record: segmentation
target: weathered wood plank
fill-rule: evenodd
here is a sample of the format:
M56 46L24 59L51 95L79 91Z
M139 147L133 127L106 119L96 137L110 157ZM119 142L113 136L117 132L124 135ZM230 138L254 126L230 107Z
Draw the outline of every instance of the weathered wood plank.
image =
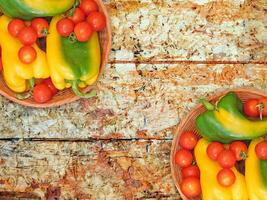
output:
M249 61L258 62L267 62L267 6L266 1L260 0L238 0L234 1L226 0L181 0L177 1L169 0L110 0L106 2L110 16L113 34L113 50L110 57L111 61L136 61L140 62L149 61L157 61L161 60L166 61L192 60L199 61L234 61L245 62Z
M98 85L99 92L97 98L89 100L82 100L62 107L50 109L36 109L26 108L9 102L0 97L0 138L37 138L78 139L88 139L93 138L97 139L120 138L150 138L165 139L172 138L172 131L175 126L180 120L197 102L199 97L210 95L225 89L243 86L254 86L257 88L266 88L267 65L244 64L188 64L165 64L160 65L142 64L138 65L132 64L115 64L108 67L105 72Z
M23 197L29 199L42 199L54 196L58 196L61 200L80 199L141 199L179 199L179 196L172 182L169 163L169 157L171 141L150 141L140 140L138 141L105 141L83 142L50 142L36 141L32 142L14 141L0 141L0 191L1 199L5 197L11 199L12 195L14 198Z

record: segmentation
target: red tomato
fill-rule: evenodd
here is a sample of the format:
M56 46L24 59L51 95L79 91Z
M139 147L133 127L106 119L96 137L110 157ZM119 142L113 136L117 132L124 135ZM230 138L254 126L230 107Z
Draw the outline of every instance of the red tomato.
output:
M42 83L37 85L36 85L33 90L33 96L34 100L38 103L44 103L48 101L52 98L52 93L48 86L46 84Z
M20 61L26 64L29 64L33 62L36 58L37 54L35 49L31 46L24 46L22 47L21 47L18 53L18 58L19 56Z
M175 155L175 161L178 166L183 167L187 167L192 164L193 158L193 156L191 152L187 150L183 149L181 149L177 151Z
M243 111L247 116L252 117L259 117L260 113L259 112L258 103L259 105L259 100L255 99L250 99L246 101L243 106Z
M267 141L263 141L259 143L258 143L255 148L255 151L258 158L262 160L267 160Z
M231 169L225 168L227 169L221 169L217 175L217 180L220 185L224 187L228 187L232 185L235 182L236 178L235 174L234 173Z
M182 167L181 173L182 171L182 176L183 178L190 177L195 177L199 178L200 176L200 172L199 167L194 165L190 165L190 166L183 168Z
M104 14L96 11L95 12L91 12L88 16L87 18L87 22L92 26L94 31L100 31L104 29L106 25L106 19Z
M234 167L235 163L236 163L236 159L235 155L231 150L227 149L223 150L218 156L217 161L223 169L224 168L229 168Z
M82 0L79 6L87 16L90 12L97 11L98 11L98 7L97 3L93 0Z
M43 18L36 18L34 19L33 19L31 23L31 27L37 32L38 38L45 37L48 33L49 25L47 21Z
M53 96L56 94L57 94L58 90L54 85L51 79L52 78L49 78L45 79L41 82L47 85L51 91Z
M20 31L26 26L23 20L19 19L14 19L10 21L8 25L8 30L9 32L13 37L17 37Z
M180 137L179 142L180 146L188 150L190 150L194 149L194 148L197 143L198 139L195 133L191 131L186 131L182 133Z
M69 19L70 19L76 24L85 20L85 13L81 10L83 9L77 8L76 8L72 16L69 17Z
M222 144L218 142L213 142L209 144L207 150L207 154L209 157L210 158L213 160L217 160L218 156L224 149L224 148L223 144Z
M198 197L201 193L201 189L200 180L198 178L194 177L188 177L183 180L182 181L180 186L181 188L182 193L187 197L190 198Z
M247 145L243 142L239 141L235 141L231 143L229 149L233 152L234 152L236 159L236 160L241 161L239 160L243 160L247 158L247 154L248 150Z
M259 106L261 113L262 111L262 116L267 117L267 98L263 98L259 99Z
M31 45L36 42L38 36L37 35L36 31L31 27L25 27L19 32L18 37L21 43L25 45Z
M92 28L88 22L81 22L77 24L74 29L74 32L78 41L83 42L85 42L89 40L93 33L93 32Z
M74 29L74 25L75 25L73 21L70 19L66 18L62 18L62 19L58 21L56 26L57 28L58 33L62 36L64 37L68 37L73 31Z

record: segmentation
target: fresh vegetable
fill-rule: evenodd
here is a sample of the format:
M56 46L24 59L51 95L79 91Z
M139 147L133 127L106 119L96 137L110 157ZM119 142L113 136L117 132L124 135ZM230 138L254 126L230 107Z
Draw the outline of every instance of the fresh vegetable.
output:
M232 186L230 185L234 184L236 178L234 173L231 169L225 168L226 169L221 169L217 175L217 179L218 183L222 186L227 187Z
M255 151L258 158L262 160L267 160L267 141L263 141L259 143L258 143L255 148Z
M255 151L256 145L263 141L262 137L257 139L253 140L250 144L248 151L248 157L245 162L245 175L247 186L249 196L248 200L267 200L267 160L260 160L257 156Z
M56 28L59 34L64 37L68 37L73 31L74 29L74 25L75 25L73 21L71 19L65 18L63 18L59 20L58 21L56 25Z
M233 153L234 151L235 156L237 161L243 160L247 158L247 153L248 149L246 144L244 142L238 141L233 141L235 142L231 143L229 148Z
M24 46L22 47L21 47L18 53L18 56L21 62L23 62L25 64L29 64L33 62L36 58L36 51L33 47L29 46Z
M259 99L259 104L258 105L260 112L261 113L263 117L267 117L267 98L266 97L264 98Z
M51 77L53 83L57 89L61 90L65 89L69 85L71 85L74 92L79 96L83 98L89 98L96 95L95 91L92 91L86 94L82 93L79 89L79 87L84 87L88 85L92 85L98 77L101 59L100 51L100 47L97 33L94 33L91 38L91 39L86 42L80 42L78 41L74 42L67 38L61 37L58 33L56 27L57 22L63 17L58 16L53 18L50 24L49 34L47 38L47 54L48 62L50 67Z
M93 0L81 0L79 7L81 8L83 12L87 15L92 12L95 11L99 10L98 9L98 6L96 2Z
M41 82L47 85L52 93L53 96L57 94L58 90L54 85L52 82L51 78L46 78L48 79L45 79Z
M49 87L46 84L42 83L37 85L36 85L33 90L33 97L35 101L35 102L40 103L44 103L50 100L51 100L52 96L53 96L51 91Z
M180 146L188 150L192 150L195 146L197 143L198 139L195 133L191 131L186 131L182 133L180 137L179 142Z
M22 46L23 46L18 39L10 35L8 31L8 24L12 20L4 15L0 17L0 45L2 48L2 55L3 69L4 67L3 73L5 81L8 87L15 92L19 92L18 93L26 91L28 88L28 83L30 79L35 78L45 78L49 77L49 70L47 62L45 53L35 44L33 44L33 48L34 48L37 54L36 59L30 64L25 64L20 61L17 53Z
M81 8L76 8L73 13L69 18L70 19L76 24L77 24L85 20L85 14L82 10Z
M200 172L198 166L194 165L190 165L190 166L182 168L181 173L182 171L182 176L183 178L190 177L195 177L199 178L200 176Z
M99 12L98 12L94 11L96 12L92 12L88 15L87 20L87 22L91 25L94 31L100 31L104 29L106 25L106 19L104 14Z
M41 38L47 36L48 32L49 26L48 22L43 18L36 18L32 20L31 23L31 27L36 31L38 38Z
M236 179L232 185L228 187L221 186L217 180L217 175L221 169L221 168L217 162L211 159L207 155L207 150L209 143L206 139L202 138L198 142L194 150L195 158L201 173L200 180L202 191L202 200L214 200L218 198L228 200L236 199L241 200L247 200L248 198L245 180L245 177L241 173L237 171L235 167L231 168L235 175Z
M181 190L182 192L186 197L191 198L198 197L201 193L201 187L199 179L195 177L188 177L184 179L181 183Z
M214 106L208 102L203 100L203 102L208 111L198 116L196 120L196 125L199 132L203 137L211 141L218 141L224 143L229 143L235 140L248 140L262 136L267 133L267 120L250 120L245 117L242 113L242 102L233 92L229 92L224 96L220 99L216 106Z
M193 160L193 156L191 152L187 150L183 149L181 149L177 151L175 155L175 162L178 166L183 167L187 167L191 165Z
M217 161L223 169L224 168L230 168L234 167L235 163L236 163L236 159L235 155L231 150L227 149L223 150L218 156Z
M31 27L25 27L19 32L18 37L21 43L25 45L31 45L35 43L37 39L38 36L35 30Z
M260 115L259 109L258 105L259 103L258 99L251 99L247 100L244 104L243 109L244 114L250 117L259 117Z
M78 41L83 42L85 42L89 40L93 33L93 32L92 28L88 22L81 22L77 24L76 25L74 29L74 32Z
M20 18L26 20L30 20L36 17L41 17L54 16L63 13L72 7L75 1L76 0L23 0L0 0L0 8L7 16L15 18Z
M17 37L20 31L26 26L23 20L19 19L12 19L8 25L8 30L10 34L14 37Z
M222 144L218 142L213 142L209 144L207 150L207 154L209 157L210 158L213 160L217 160L218 156L224 149L224 148L223 144Z
M0 73L3 69L2 58L0 56Z

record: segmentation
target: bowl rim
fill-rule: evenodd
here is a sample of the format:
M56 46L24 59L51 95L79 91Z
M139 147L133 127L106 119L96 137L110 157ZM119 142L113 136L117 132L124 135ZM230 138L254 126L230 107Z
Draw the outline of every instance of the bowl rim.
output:
M178 181L178 177L175 176L175 171L177 167L175 167L174 159L175 153L176 147L177 149L179 139L184 126L187 122L187 121L191 119L195 112L195 111L200 109L204 107L201 103L198 103L198 104L194 106L184 118L177 124L175 129L173 132L173 136L171 148L170 158L171 172L173 181L177 190L178 190L180 197L184 200L189 200L193 199L197 200L200 198L192 198L190 199L185 196L181 191ZM229 89L215 93L211 96L206 99L209 101L216 101L221 97L229 92L240 93L248 93L264 97L267 97L267 93L265 91L251 87L242 87L240 88L235 88Z

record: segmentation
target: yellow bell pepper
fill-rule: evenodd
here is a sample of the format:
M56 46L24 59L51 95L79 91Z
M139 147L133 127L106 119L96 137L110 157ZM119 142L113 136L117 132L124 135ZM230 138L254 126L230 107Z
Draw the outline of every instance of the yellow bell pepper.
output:
M224 187L219 184L217 180L217 176L218 172L222 169L217 162L209 158L206 152L209 142L204 139L200 139L194 150L195 157L201 173L200 178L201 185L202 191L202 199L205 200L248 200L247 187L246 189L245 177L240 173L233 167L232 169L236 176L236 180L234 184L228 187Z
M0 45L2 49L2 53L3 73L5 81L8 87L15 92L19 93L27 91L28 80L35 78L49 78L49 68L47 63L46 54L34 43L33 47L36 51L37 55L36 59L30 64L25 64L21 62L18 56L19 49L23 46L18 39L10 35L8 31L8 24L12 20L4 15L0 17Z
M256 155L255 150L256 145L264 139L260 138L259 138L252 141L251 141L248 152L248 158L246 159L245 168L245 176L247 184L249 197L249 200L267 200L267 181L266 177L267 173L267 161L260 160Z

